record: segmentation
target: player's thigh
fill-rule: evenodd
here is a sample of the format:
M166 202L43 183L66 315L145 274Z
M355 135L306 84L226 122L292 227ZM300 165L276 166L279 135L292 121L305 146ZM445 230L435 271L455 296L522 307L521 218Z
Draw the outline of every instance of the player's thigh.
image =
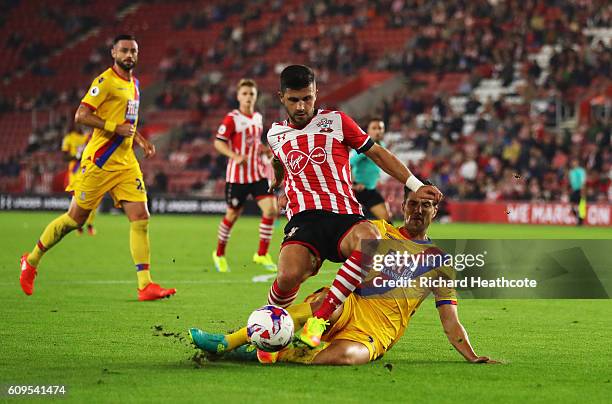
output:
M233 208L228 205L226 209L225 218L228 221L232 223L236 221L241 215L244 209L243 207L235 208Z
M100 203L105 193L109 191L114 185L117 177L116 173L104 171L93 164L88 164L81 167L80 173L76 177L72 186L73 196L73 200L82 210L90 211L96 208Z
M269 191L269 184L267 180L260 180L250 185L250 192L252 196L256 201L264 216L267 217L276 217L278 213L278 206L276 198L273 192Z
M278 212L278 207L276 199L274 195L268 195L262 196L257 198L257 204L262 212L263 216L273 218L277 216Z
M123 207L130 221L137 220L143 220L148 218L148 209L146 208L147 198L146 189L142 173L138 167L136 167L115 173L116 177L113 186L109 192L114 201L115 207L119 208Z
M76 222L81 225L86 221L91 212L91 210L86 209L79 206L76 201L74 197L73 197L69 206L68 215Z
M313 274L318 267L318 261L316 256L304 245L294 243L283 245L280 252L277 265L278 269L277 280L282 283L291 287L297 286Z
M355 251L361 251L362 247L361 242L364 240L374 240L380 238L380 234L374 225L368 221L361 221L351 228L341 241L339 250L344 257L348 257Z
M333 340L329 346L318 354L314 359L313 364L328 365L358 365L368 363L370 360L370 353L366 345L358 342L340 339Z
M389 221L390 217L386 204L383 202L370 207L371 212L377 219Z

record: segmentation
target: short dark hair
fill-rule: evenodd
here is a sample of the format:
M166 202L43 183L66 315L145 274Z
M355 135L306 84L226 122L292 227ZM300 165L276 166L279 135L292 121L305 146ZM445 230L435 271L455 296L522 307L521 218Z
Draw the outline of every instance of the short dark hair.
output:
M408 187L404 186L404 191L403 202L407 202L406 201L411 191ZM434 185L428 180L424 180L422 181L424 185Z
M380 117L376 116L371 116L373 117L369 117L369 119L367 121L367 125L368 125L373 122L383 122L384 124L384 120Z
M299 90L308 87L310 84L315 82L315 76L313 71L310 67L303 65L289 65L281 72L280 79L280 88L281 92L285 92L288 89Z
M117 35L113 40L113 46L116 45L119 41L124 40L131 40L136 41L136 40L135 36L128 34L119 34L121 35Z

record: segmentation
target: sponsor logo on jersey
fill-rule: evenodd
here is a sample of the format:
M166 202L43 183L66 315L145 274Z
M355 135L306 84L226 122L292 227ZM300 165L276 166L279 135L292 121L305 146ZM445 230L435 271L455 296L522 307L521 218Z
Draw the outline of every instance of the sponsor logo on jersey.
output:
M94 97L95 97L99 95L100 91L99 87L95 86L94 86L90 88L89 94Z
M307 164L311 163L319 165L323 164L327 159L327 153L322 147L318 146L307 154L300 150L295 149L288 152L287 155L287 162L286 164L290 172L295 175L299 174L305 169Z
M128 100L125 117L126 120L132 123L133 123L138 119L139 102L138 100Z

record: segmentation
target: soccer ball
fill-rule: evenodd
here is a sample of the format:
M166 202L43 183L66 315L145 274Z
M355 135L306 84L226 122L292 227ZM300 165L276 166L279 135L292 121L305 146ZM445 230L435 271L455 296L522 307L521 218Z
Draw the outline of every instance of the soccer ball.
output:
M294 323L289 313L283 308L273 305L266 305L254 311L249 317L247 323L247 334L253 344L263 351L271 352L275 352L280 350L287 346L292 340L294 331Z

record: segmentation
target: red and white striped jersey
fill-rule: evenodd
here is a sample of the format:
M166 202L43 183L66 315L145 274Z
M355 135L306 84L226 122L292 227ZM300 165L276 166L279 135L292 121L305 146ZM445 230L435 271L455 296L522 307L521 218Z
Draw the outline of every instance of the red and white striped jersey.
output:
M306 210L324 210L342 214L363 214L361 207L352 190L352 181L349 160L350 147L364 153L374 144L368 135L347 115L338 111L319 110L308 124L301 129L293 126L287 121L273 124L267 134L267 140L274 154L285 166L285 192L288 200L287 215L290 219L296 213Z
M238 110L233 110L226 115L217 131L216 138L223 141L227 142L230 148L233 152L247 157L247 163L243 165L236 164L234 160L229 159L226 174L226 182L243 184L256 182L262 179L266 179L264 167L261 157L261 136L263 132L263 122L262 115L256 111L252 116L245 115Z

